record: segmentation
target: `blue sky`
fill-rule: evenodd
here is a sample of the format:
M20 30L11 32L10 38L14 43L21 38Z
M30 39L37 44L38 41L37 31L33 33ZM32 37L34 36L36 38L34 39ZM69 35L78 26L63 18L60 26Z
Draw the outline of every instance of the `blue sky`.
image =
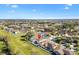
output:
M65 18L69 19L73 18L71 19L75 18L78 18L79 20L79 4L0 4L0 19L61 19Z

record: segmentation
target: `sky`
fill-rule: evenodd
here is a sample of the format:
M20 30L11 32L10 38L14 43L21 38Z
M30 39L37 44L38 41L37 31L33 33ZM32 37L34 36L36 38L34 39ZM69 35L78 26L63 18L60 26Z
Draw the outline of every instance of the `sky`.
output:
M79 19L79 4L0 4L0 19L64 19L62 18L67 19L75 19L75 18Z

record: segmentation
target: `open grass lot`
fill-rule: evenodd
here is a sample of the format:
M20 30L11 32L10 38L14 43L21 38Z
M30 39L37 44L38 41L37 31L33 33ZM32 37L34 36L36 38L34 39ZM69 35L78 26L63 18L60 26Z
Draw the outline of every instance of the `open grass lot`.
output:
M7 36L9 48L11 50L11 54L22 55L33 55L31 54L36 55L48 55L50 54L46 51L31 44L31 43L23 41L20 40L23 38L19 37L22 35L20 34L14 35L14 34L4 31L6 30L1 30L0 28L0 36ZM1 47L1 46L0 45L0 47Z

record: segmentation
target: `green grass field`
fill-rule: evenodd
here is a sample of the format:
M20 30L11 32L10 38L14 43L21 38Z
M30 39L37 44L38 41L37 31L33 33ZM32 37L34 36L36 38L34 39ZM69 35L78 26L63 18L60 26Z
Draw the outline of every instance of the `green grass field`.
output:
M14 35L14 34L4 31L6 30L1 30L0 28L0 35L3 36L7 36L9 48L10 48L12 54L21 55L48 55L50 54L46 51L33 45L27 41L28 42L21 41L22 37L21 39L21 34Z

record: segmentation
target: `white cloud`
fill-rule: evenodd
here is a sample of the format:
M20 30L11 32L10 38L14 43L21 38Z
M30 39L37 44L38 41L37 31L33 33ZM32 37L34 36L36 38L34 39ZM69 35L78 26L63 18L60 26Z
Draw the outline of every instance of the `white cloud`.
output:
M69 10L69 6L68 8L67 6L63 9L68 10Z
M67 4L67 6L72 6L72 4Z
M17 8L19 6L17 5L11 5L12 8Z
M73 4L66 4L64 9L67 10L69 10L72 5Z
M33 12L36 12L36 9L32 9Z
M18 8L18 5L6 4L6 7L11 8ZM8 10L8 13L14 13L16 11L14 10Z
M16 12L14 11L16 10L10 10L7 12L12 13Z
M6 7L13 8L18 8L20 6L16 5L6 4Z

